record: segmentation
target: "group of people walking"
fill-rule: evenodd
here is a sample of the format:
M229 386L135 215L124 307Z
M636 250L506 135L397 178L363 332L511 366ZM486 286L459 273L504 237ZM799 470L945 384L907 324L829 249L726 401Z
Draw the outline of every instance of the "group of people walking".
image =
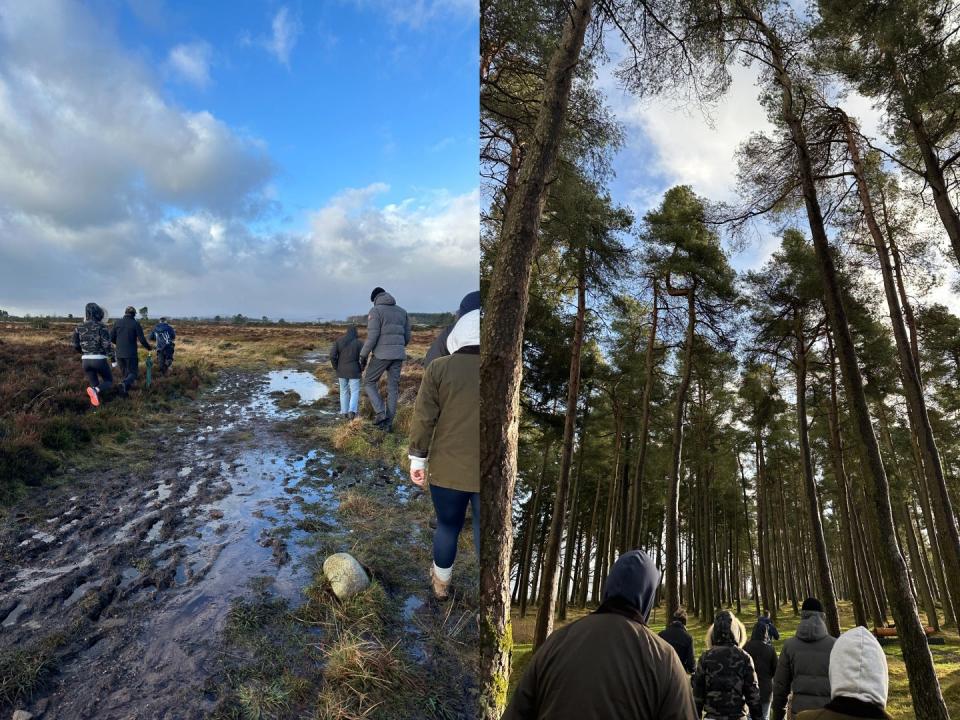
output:
M474 542L478 556L480 535L479 488L479 368L480 292L475 290L462 299L453 324L444 329L434 341L423 361L424 369L411 421L409 456L411 482L420 487L428 486L436 517L436 527L433 540L433 560L429 576L434 596L439 600L448 599L459 536L465 523L467 507L471 507ZM383 431L391 432L396 415L402 367L411 335L410 317L389 292L378 286L370 294L372 306L368 316L366 341L361 341L355 326L350 326L330 347L330 361L338 376L341 415L350 421L358 416L361 385L366 393L374 413L374 424ZM381 397L377 382L386 374L387 398Z
M706 649L695 663L693 641L686 629L686 616L681 610L658 636L646 624L660 581L660 573L647 553L634 549L616 560L605 583L602 604L591 614L552 633L534 655L519 682L503 720L601 720L852 720L856 718L890 718L886 711L888 676L886 658L876 638L866 628L856 627L837 638L828 635L822 604L815 598L805 600L796 634L785 642L778 658L772 642L780 636L768 615L759 617L748 642L746 628L731 611L719 611L705 636Z
M125 396L136 382L139 370L138 359L138 343L150 353L154 349L149 343L140 323L136 318L136 309L130 305L125 309L125 313L108 328L105 322L105 310L96 303L91 302L85 306L85 320L74 329L72 340L75 350L81 354L82 367L88 382L87 394L92 406L99 406L104 396L114 385L112 367L118 367L121 380L115 387L120 395ZM173 363L176 332L164 317L151 330L149 338L156 342L158 371L165 374Z

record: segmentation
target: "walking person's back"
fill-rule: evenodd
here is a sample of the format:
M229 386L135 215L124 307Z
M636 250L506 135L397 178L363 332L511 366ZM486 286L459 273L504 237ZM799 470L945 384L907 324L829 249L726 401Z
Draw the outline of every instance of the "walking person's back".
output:
M355 325L349 325L345 333L334 342L330 350L330 361L338 377L340 395L341 415L351 418L356 417L359 407L359 398L361 371L360 362L360 354L363 344L360 340Z
M741 622L728 611L721 611L715 618L713 625L708 629L706 640L708 649L701 655L693 680L693 693L698 713L704 713L707 720L761 720L761 704L757 678L751 657L741 646L746 640L746 631Z
M780 655L774 680L772 714L773 720L784 720L787 716L787 703L789 698L791 719L804 710L822 708L830 699L829 658L836 639L829 635L825 623L825 617L821 603L812 597L803 602L800 621L795 636L786 641Z
M842 634L833 646L830 656L829 671L831 690L831 700L821 709L804 711L799 714L798 720L857 720L868 718L879 720L889 720L890 716L885 710L889 684L887 660L882 648L874 636L865 628L858 626Z
M396 412L402 363L406 356L406 346L411 340L410 322L406 311L398 305L392 295L378 286L371 293L372 307L368 315L367 338L360 352L360 365L364 372L363 384L375 413L375 422L382 429L390 431ZM387 399L385 403L376 384L383 373L387 375Z
M138 373L138 367L137 346L138 342L149 352L152 348L147 341L141 325L135 318L136 310L132 306L128 306L123 317L114 322L109 339L116 345L116 356L123 379L121 386L124 392L128 391L136 381Z
M685 612L681 609L674 613L672 622L665 629L659 633L660 637L671 645L677 653L682 665L688 674L695 673L696 664L693 638L686 629L687 617Z
M110 333L103 321L106 312L98 305L91 302L85 306L85 321L76 327L73 334L73 344L76 351L81 353L82 367L88 381L87 394L93 407L100 406L101 394L112 388L113 382L110 361L114 353L114 348L110 340Z
M653 604L660 575L653 562L644 552L634 550L622 555L612 567L604 589L604 602L595 612L556 631L548 637L529 662L502 720L693 720L696 716L689 680L674 649L645 625Z
M753 629L751 638L743 648L753 659L754 667L757 677L761 702L761 716L767 720L772 702L773 680L776 672L778 659L776 651L772 645L769 633L770 624L758 621Z
M168 323L166 318L162 317L158 323L153 328L148 336L148 340L155 340L159 369L161 374L165 374L172 364L175 347L176 332L172 326Z

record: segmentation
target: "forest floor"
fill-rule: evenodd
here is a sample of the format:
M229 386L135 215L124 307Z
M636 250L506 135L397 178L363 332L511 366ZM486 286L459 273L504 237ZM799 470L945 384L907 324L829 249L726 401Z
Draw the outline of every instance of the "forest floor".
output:
M960 637L954 632L939 633L945 640L945 645L930 645L943 692L952 716L960 716ZM884 645L889 667L889 692L888 711L895 720L909 720L914 717L911 705L908 681L899 644L892 643ZM532 640L535 626L536 606L530 606L525 618L520 618L518 610L513 610L513 632L514 644L509 691L510 695L532 656ZM773 644L779 654L785 641L795 634L800 617L793 615L790 605L780 608L777 625L781 638ZM704 638L710 623L703 624L696 616L688 620L688 629L694 640L696 657L705 649ZM840 602L841 628L846 631L854 626L852 607L848 602ZM666 624L662 608L657 606L651 616L649 626L656 632L663 630ZM738 617L751 632L757 616L751 612L752 606L745 602ZM585 610L571 608L567 622L558 622L555 629L578 619L594 608Z
M95 411L68 398L85 395L77 358L63 347L65 327L0 334L0 375L9 386L12 357L23 367L41 366L38 377L25 370L18 389L1 385L0 448L8 468L30 453L47 470L0 489L0 712L22 707L40 718L385 718L471 718L475 701L477 568L470 537L464 536L454 580L464 578L451 603L437 604L429 593L430 499L409 483L404 467L407 425L423 367L418 363L435 331L417 332L404 371L396 433L384 434L361 419L343 422L326 348L343 329L184 327L180 331L173 375L132 391L130 400L115 399ZM330 553L349 551L367 568L373 584L344 604L334 598L319 568Z

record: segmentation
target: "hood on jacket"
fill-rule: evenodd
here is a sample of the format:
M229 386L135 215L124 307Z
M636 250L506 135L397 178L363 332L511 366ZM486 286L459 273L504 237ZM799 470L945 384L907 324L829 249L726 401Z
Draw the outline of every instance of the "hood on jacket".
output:
M765 643L769 643L769 629L767 624L763 622L757 622L754 627L751 634L751 640Z
M795 636L799 639L805 642L815 642L827 636L828 632L825 622L825 616L823 612L809 611L801 611L801 620L797 628Z
M604 601L618 596L639 611L645 623L653 605L660 579L660 573L651 557L641 550L632 550L621 555L613 565L606 579L602 597Z
M446 343L448 351L452 354L461 348L471 346L479 346L480 342L480 310L472 310L458 320L448 336Z
M99 322L103 320L105 314L103 308L95 303L91 302L86 304L85 309L85 319L88 321L94 321Z
M357 329L355 325L348 325L344 336L347 340L351 340L356 339L358 334Z
M457 315L458 318L463 316L472 311L480 309L480 291L473 291L464 296L460 304Z
M725 645L741 647L746 643L746 630L742 623L730 611L722 611L715 616L714 622L706 632L705 643L707 648Z
M865 627L858 626L840 635L830 653L829 676L832 698L848 697L885 707L888 693L888 669L886 657L878 641Z
M389 293L385 291L377 294L374 300L374 305L395 305L396 303L394 297Z

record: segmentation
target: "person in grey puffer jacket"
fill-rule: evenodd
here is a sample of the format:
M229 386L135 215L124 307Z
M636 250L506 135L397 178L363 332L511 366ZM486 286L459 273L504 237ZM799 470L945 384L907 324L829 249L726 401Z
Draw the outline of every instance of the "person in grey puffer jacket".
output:
M368 315L367 338L360 353L360 367L364 369L363 382L364 388L376 414L375 423L379 427L390 432L396 411L402 363L406 356L405 349L411 338L410 322L406 311L396 304L395 299L380 286L371 292L371 301L374 305ZM385 404L376 384L385 372L387 376L387 399Z
M806 598L801 609L801 619L794 637L787 640L780 655L774 680L772 712L772 720L784 720L787 716L787 703L789 698L791 720L801 711L821 708L831 700L831 691L829 675L830 654L836 639L828 634L822 605L816 598Z

